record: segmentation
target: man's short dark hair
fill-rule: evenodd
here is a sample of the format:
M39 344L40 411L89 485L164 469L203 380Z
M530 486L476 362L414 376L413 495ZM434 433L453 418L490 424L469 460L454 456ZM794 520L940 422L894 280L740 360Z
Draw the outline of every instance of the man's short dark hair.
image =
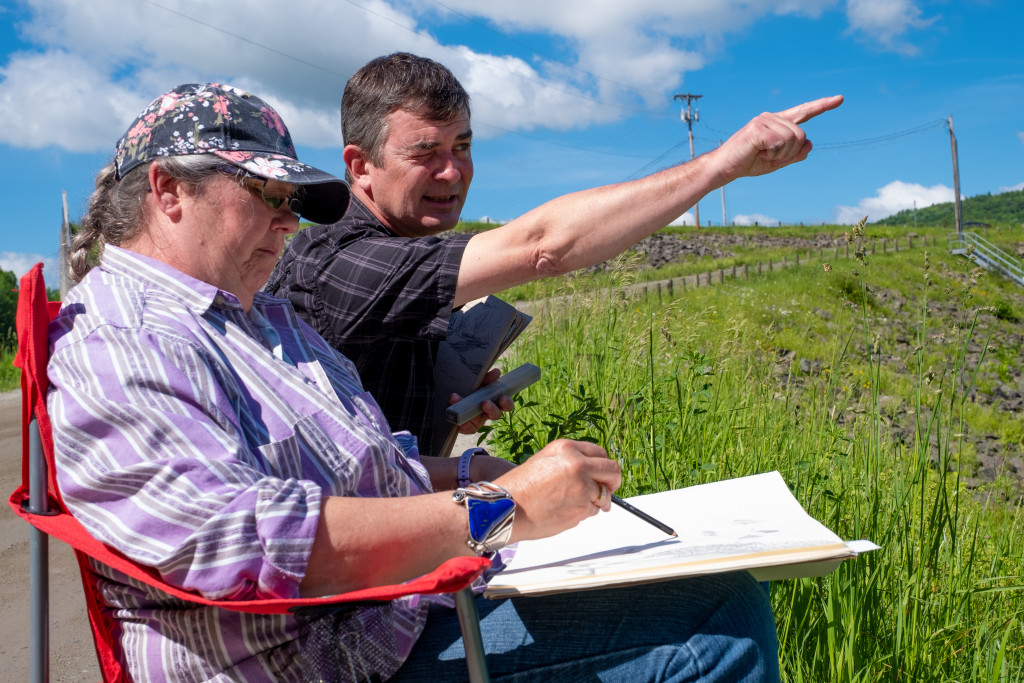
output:
M458 116L470 114L469 95L448 68L433 60L401 51L369 61L347 81L341 104L341 118L343 145L357 145L373 164L381 165L383 146L388 134L386 117L398 109L404 110L428 120L446 122Z

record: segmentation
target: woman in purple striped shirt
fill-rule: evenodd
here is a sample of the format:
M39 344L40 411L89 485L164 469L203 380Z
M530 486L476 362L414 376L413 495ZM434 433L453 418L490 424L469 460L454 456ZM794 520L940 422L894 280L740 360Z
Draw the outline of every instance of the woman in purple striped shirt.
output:
M118 143L113 163L102 171L70 258L75 285L51 327L50 397L60 489L69 508L94 536L182 588L213 598L235 599L324 595L411 579L458 555L494 552L515 541L551 536L604 509L620 481L619 465L594 443L555 441L520 467L482 454L460 460L420 458L411 434L392 432L350 363L296 317L289 303L260 292L299 216L318 222L334 222L346 209L348 193L343 181L298 161L288 131L272 107L248 93L219 84L187 84L154 99ZM466 674L455 612L441 599L418 595L382 606L347 608L306 616L250 615L185 603L94 562L102 599L118 623L121 662L137 681L457 680ZM777 680L777 647L768 596L747 574L535 599L478 600L491 675L519 674L514 680ZM494 514L475 518L459 500Z

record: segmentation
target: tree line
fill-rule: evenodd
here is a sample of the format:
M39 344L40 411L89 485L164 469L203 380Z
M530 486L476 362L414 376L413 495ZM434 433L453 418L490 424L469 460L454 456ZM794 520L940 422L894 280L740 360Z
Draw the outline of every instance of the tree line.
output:
M1001 226L1018 227L1024 224L1024 189L994 194L990 193L967 198L961 201L962 221L965 224L974 222ZM955 229L955 209L953 201L915 209L907 209L874 222L878 225L901 226L914 226L916 217L916 224L920 225L944 227L950 229Z
M20 278L13 272L0 269L0 347L14 337L18 295L18 289L20 285ZM47 288L47 292L49 300L59 300L59 290Z

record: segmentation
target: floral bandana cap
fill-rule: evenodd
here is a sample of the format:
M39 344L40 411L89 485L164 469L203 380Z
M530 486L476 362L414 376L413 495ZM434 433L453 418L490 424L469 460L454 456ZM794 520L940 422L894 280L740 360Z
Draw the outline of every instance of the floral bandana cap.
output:
M114 159L116 177L120 179L133 169L158 157L211 153L257 177L302 185L302 216L314 222L331 223L341 218L348 205L348 187L341 179L298 161L291 137L284 123L275 110L258 97L235 87L213 83L183 84L154 100L135 120L117 144Z

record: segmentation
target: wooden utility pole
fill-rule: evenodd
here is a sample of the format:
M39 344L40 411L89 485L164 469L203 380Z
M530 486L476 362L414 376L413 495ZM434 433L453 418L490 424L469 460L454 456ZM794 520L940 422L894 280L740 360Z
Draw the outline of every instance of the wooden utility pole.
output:
M723 228L727 226L727 214L726 209L725 188L725 184L720 188L721 194L722 216L722 224ZM722 144L722 140L719 140L719 148Z
M955 222L958 236L962 236L962 225L961 198L959 184L958 158L957 143L954 132L952 115L948 116L948 124L950 135L952 155L954 192Z
M62 191L62 220L59 237L58 267L59 269L59 283L62 301L70 287L69 280L68 263L70 244L70 228L67 195L66 191Z
M686 108L681 113L681 120L687 123L688 129L689 147L691 160L695 159L692 129L692 123L699 121L699 109L695 111L691 110L691 103L699 99L703 95L696 95L695 94L676 94L673 100L685 100L686 104ZM699 211L699 202L694 204L695 223L697 228L700 228Z

